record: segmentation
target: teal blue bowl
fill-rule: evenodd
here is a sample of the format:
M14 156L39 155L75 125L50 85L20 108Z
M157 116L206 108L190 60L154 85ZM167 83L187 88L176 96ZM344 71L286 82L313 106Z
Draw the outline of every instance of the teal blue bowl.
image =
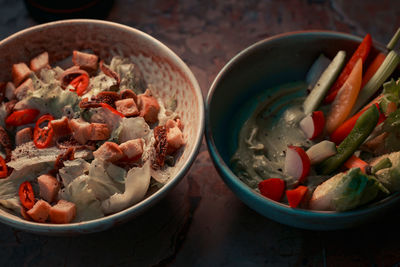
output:
M303 209L293 209L286 205L266 198L249 187L244 183L233 173L230 159L236 150L239 132L243 124L249 117L260 102L279 93L281 85L293 82L304 81L308 70L316 58L322 53L331 58L340 50L345 50L350 56L362 40L362 38L343 33L323 31L306 31L283 34L263 40L247 48L230 60L217 76L208 93L206 104L206 138L211 157L221 177L233 192L247 205L262 215L278 222L295 227L316 230L333 230L353 227L380 217L398 204L400 199L397 193L379 201L359 209L345 212L334 212L314 211ZM284 105L298 97L307 94L305 90L285 96L285 100L277 98L275 105ZM384 50L384 46L374 43L373 54Z

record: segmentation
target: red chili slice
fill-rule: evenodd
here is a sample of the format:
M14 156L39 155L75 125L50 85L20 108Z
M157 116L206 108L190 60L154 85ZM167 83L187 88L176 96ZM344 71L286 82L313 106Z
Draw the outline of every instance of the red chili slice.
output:
M19 195L20 201L23 206L24 207L29 210L30 209L34 206L35 202L35 198L33 189L31 184L27 181L26 181L22 183L19 188Z
M6 118L5 122L7 125L14 126L19 126L31 123L35 120L38 115L39 115L40 111L36 109L22 109L24 110L19 110L15 111Z
M8 169L5 161L3 157L1 155L0 157L0 178L6 178L8 175Z
M99 103L100 106L109 110L113 113L120 116L121 117L125 117L122 113L118 111L109 105L105 103Z
M82 74L77 77L73 79L69 84L75 88L75 90L71 89L69 90L76 92L78 96L81 96L86 90L89 84L89 76L85 74Z
M49 146L52 140L52 138L54 134L53 128L51 126L50 121L54 120L54 117L50 115L42 115L44 116L40 117L36 123L34 131L34 143L37 148L45 148ZM40 125L45 122L47 121L47 124L42 128L41 129Z

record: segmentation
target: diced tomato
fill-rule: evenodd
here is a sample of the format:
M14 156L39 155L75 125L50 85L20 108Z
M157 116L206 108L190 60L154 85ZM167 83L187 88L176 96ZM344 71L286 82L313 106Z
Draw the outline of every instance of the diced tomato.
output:
M299 186L295 189L286 191L286 194L289 204L290 207L295 208L299 205L308 190L309 189L305 186Z
M8 169L5 161L3 157L1 155L0 157L0 178L4 178L8 176Z
M22 109L24 110L19 110L15 111L8 116L5 121L6 124L12 126L19 126L31 123L35 120L38 115L39 115L40 111L36 109Z
M69 84L75 88L75 90L70 90L76 92L78 96L81 96L86 90L89 84L89 76L85 74L82 74L77 77L73 79Z
M24 207L29 210L30 209L34 206L35 202L35 198L33 189L31 183L28 181L26 181L22 183L19 188L19 195L20 201L23 206Z
M270 178L260 182L258 185L259 190L262 195L275 201L280 201L284 192L285 186L285 184L283 180L279 178Z
M49 146L52 140L52 138L54 134L53 128L51 126L50 121L54 120L54 117L48 114L41 117L40 117L36 123L34 131L34 143L37 148L45 148ZM42 124L45 123L47 124L42 128L41 129L41 124Z

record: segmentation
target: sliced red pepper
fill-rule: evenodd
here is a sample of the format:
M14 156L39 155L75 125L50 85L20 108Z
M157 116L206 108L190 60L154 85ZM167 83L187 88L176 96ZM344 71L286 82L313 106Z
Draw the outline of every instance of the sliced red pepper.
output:
M367 34L354 53L348 62L335 82L328 92L328 93L324 101L326 103L332 103L335 98L339 90L347 79L356 63L360 57L362 60L363 66L370 51L372 44L372 39L370 35L371 34Z
M353 128L357 120L368 108L374 104L378 109L380 111L379 104L376 102L380 100L381 96L374 100L360 111L352 117L347 120L334 131L330 136L330 140L336 144L337 145L339 145L349 134ZM380 116L378 121L378 125L383 122L386 118L384 114L380 112Z
M49 146L52 140L54 133L53 129L51 126L50 121L54 120L54 117L48 114L41 117L40 117L36 123L34 131L34 143L37 148L45 148ZM41 129L41 124L45 123L46 122L48 123L42 128Z
M118 111L109 105L105 103L99 103L100 106L109 110L113 113L121 117L125 117L122 113Z
M305 186L299 186L295 189L286 191L286 194L289 204L290 207L295 208L299 205L308 190L309 189Z
M27 181L26 181L22 183L19 188L19 195L20 201L23 206L24 207L29 210L30 209L34 206L35 202L35 198L33 189L31 183Z
M72 91L76 92L78 96L81 96L86 90L89 84L89 76L85 74L82 74L72 80L69 84L70 85L74 87L76 89L69 89Z
M283 180L279 178L270 178L260 182L258 185L259 190L262 195L275 201L280 201L283 195L285 187L285 184Z
M6 124L12 126L19 126L31 123L35 120L38 115L39 115L40 111L36 109L22 109L24 110L19 110L15 111L8 116L5 121Z
M352 155L344 164L344 165L347 169L356 168L360 168L363 173L365 173L365 169L369 164L364 161L358 157L354 155Z
M8 169L5 161L3 157L1 155L0 157L0 178L6 178L8 175Z

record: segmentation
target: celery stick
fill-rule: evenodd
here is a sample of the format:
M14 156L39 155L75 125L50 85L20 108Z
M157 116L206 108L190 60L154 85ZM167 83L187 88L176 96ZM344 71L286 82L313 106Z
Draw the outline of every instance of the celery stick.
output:
M358 97L356 102L352 110L351 115L354 115L360 108L364 106L367 102L376 92L393 72L396 68L400 62L400 56L393 50L388 53L388 54L383 62L375 74L371 78L368 82L361 90Z
M389 50L393 50L397 43L400 37L400 28L398 28L398 29L390 41L387 45L387 49Z
M332 61L328 66L321 76L309 95L308 95L303 104L304 114L309 114L317 109L323 99L325 95L336 79L340 72L344 64L346 55L345 51L339 51Z

